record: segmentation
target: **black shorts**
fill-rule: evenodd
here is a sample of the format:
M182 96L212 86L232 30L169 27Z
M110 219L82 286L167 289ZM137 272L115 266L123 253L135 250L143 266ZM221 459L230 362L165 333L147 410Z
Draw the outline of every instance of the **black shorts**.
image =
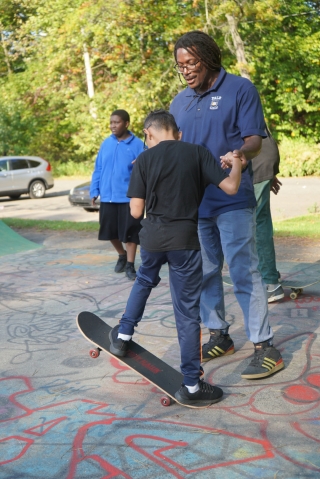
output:
M131 243L140 244L139 239L139 232L141 228L141 224L140 223L143 217L136 219L131 216L130 211L129 203L111 203L101 202L100 207L99 218L100 226L98 238L100 240L113 240L117 239L124 243L133 242Z

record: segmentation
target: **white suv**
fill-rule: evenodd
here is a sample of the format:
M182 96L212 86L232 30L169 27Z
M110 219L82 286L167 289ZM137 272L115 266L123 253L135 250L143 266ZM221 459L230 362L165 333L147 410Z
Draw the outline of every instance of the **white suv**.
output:
M31 198L36 199L44 197L46 190L52 188L54 185L54 181L52 176L50 163L38 157L28 156L8 156L6 157L0 157L0 196L8 196L12 199L18 199L23 194L29 194Z

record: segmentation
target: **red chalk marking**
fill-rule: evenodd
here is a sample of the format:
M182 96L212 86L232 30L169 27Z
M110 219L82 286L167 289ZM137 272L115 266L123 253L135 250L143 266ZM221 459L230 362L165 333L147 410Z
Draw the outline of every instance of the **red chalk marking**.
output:
M320 399L320 394L314 389L308 386L295 385L287 387L284 391L285 398L291 402L296 403L307 403L316 401Z
M32 434L38 436L42 436L44 435L50 430L62 421L63 421L69 418L67 416L63 416L63 417L53 420L41 424L25 430L24 432L28 434ZM35 429L39 429L41 431L37 432L36 433Z
M19 459L24 455L28 448L32 445L34 441L31 439L26 438L19 436L11 436L0 440L0 443L3 443L11 441L15 441L19 445L21 449L19 453L15 456L9 459L0 462L0 466L5 464L10 463ZM22 447L21 443L25 443L24 447L23 445Z
M310 374L307 378L308 383L314 386L319 387L320 387L320 374Z

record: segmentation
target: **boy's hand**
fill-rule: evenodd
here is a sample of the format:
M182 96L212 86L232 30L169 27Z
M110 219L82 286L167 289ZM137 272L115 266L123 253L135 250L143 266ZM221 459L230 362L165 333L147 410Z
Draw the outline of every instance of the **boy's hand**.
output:
M96 203L97 197L93 197L91 201L92 206L96 206Z
M233 158L239 158L241 162L242 167L242 171L247 167L248 163L248 162L243 151L241 150L234 150L233 152L229 152L223 156L220 156L221 163L221 167L224 169L231 168L233 163Z

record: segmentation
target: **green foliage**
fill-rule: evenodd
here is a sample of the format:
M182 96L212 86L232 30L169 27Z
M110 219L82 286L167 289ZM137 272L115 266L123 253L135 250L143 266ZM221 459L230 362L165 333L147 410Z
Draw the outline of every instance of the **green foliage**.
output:
M234 72L239 74L241 65L235 63L235 51L231 41L229 28L225 14L233 15L237 20L239 33L244 44L249 73L261 96L267 121L276 138L304 136L316 142L320 140L320 1L310 2L298 0L244 0L240 2L233 0L211 0L210 4L208 30L214 33L220 45L224 43L224 64Z
M91 178L94 167L94 160L89 161L77 162L69 160L65 162L51 162L52 173L55 178L60 177L83 177L89 180Z
M314 2L277 0L175 0L53 0L0 0L0 154L32 154L42 156L52 162L60 175L73 170L71 162L77 163L77 170L86 171L91 167L101 142L109 133L109 115L115 108L128 109L132 119L131 130L140 137L144 117L150 110L161 107L167 108L175 95L182 87L173 68L173 47L177 38L188 30L203 29L214 35L223 52L223 65L231 72L238 74L242 66L237 63L231 40L229 27L226 15L232 15L238 20L238 30L243 41L250 74L261 95L267 120L276 138L307 138L314 143L320 142L320 28L319 1ZM83 55L85 49L89 51L95 92L94 98L88 98ZM308 161L304 172L314 171L320 173L318 163ZM288 174L298 171L295 166Z
M281 160L280 165L280 176L288 177L293 176L299 176L320 175L320 144L315 144L309 140L301 138L299 139L291 139L285 138L280 142L279 147Z

